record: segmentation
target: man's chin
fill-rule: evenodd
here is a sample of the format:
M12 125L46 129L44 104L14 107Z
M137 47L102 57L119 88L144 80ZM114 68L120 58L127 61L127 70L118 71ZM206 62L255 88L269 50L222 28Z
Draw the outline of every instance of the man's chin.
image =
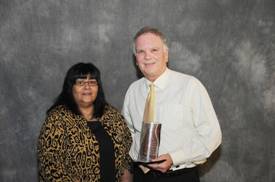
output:
M148 79L148 80L153 81L157 78L157 75L155 74L147 74L149 73L143 75Z

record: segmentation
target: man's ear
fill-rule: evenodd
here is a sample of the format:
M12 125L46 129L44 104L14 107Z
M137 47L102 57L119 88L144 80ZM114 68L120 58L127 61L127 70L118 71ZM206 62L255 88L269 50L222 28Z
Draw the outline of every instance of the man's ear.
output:
M169 56L169 53L168 48L165 48L165 56L166 62L168 65L169 58L168 60Z

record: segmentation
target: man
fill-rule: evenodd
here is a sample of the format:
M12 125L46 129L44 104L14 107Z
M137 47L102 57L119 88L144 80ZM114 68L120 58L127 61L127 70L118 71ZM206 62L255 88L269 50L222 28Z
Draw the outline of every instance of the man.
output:
M123 107L122 112L132 133L133 142L130 153L133 160L137 162L140 146L140 138L143 119L143 115L147 94L149 91L149 85L153 83L155 88L156 96L155 116L157 121L162 124L161 129L161 136L159 150L159 157L155 160L164 162L145 165L151 170L144 170L144 166L138 165L134 165L134 181L167 181L172 182L185 181L196 182L200 180L196 166L205 162L211 154L221 144L221 130L213 107L207 92L203 85L195 78L191 76L170 70L167 66L168 60L168 49L164 35L159 30L149 27L144 27L138 31L134 38L134 52L136 59L136 63L144 77L131 84L126 94Z

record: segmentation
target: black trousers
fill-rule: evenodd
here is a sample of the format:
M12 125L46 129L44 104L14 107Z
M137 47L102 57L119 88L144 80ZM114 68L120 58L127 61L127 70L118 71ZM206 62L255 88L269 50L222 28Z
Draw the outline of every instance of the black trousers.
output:
M134 182L199 182L199 176L197 167L191 168L180 169L175 171L169 171L165 173L161 173L160 171L150 170L148 173L144 174L142 170L136 165L134 164L133 168L134 178Z

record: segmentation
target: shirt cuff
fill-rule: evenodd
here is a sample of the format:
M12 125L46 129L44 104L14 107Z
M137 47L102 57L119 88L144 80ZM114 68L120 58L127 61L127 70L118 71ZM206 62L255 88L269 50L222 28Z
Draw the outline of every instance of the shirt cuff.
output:
M207 159L203 159L196 161L190 161L190 159L186 158L184 152L185 151L179 150L171 153L169 153L171 157L173 162L173 166L176 167L183 165L185 165L187 167L191 167L195 165L201 164L207 161L205 160Z
M174 166L178 166L184 163L184 159L183 155L184 157L184 152L182 151L176 151L171 153L170 152L171 159L172 157L173 165Z

